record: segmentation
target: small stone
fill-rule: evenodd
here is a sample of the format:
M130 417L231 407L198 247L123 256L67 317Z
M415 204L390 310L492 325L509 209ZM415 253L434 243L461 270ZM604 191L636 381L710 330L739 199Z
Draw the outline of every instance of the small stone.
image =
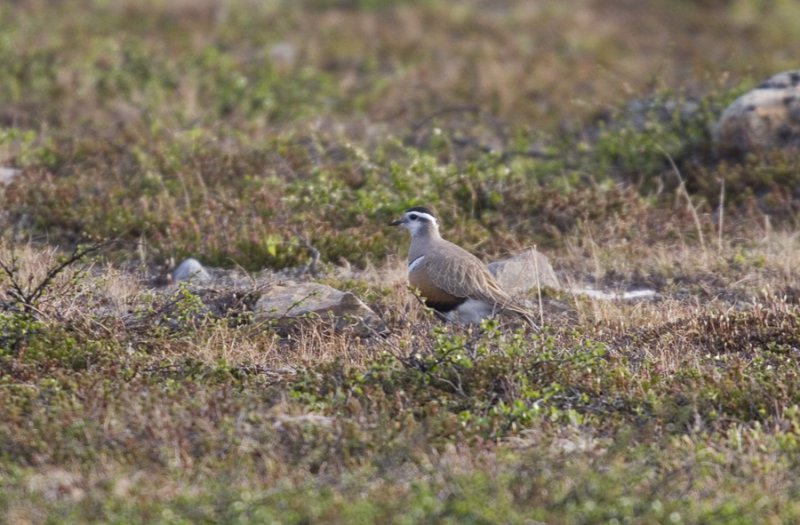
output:
M11 183L22 171L18 169L4 167L0 167L0 185L7 185Z
M787 71L776 75L734 101L722 114L713 131L713 139L718 152L723 155L740 156L749 153L781 148L800 149L800 71Z
M269 49L269 55L272 60L281 65L290 66L295 63L297 53L296 48L292 43L283 41L273 44Z
M349 324L360 324L374 328L382 326L382 321L372 310L352 293L339 290L323 284L307 282L307 283L276 285L266 291L256 303L254 309L256 322L272 319L292 319L312 315L324 317L331 316L336 320L336 325L340 328Z
M172 280L174 283L183 282L187 282L195 284L203 284L211 281L211 276L201 264L195 258L188 258L178 265L172 273Z
M527 294L529 291L541 288L560 289L560 283L547 257L536 250L531 248L513 257L499 261L493 262L488 265L489 270L504 290L512 296Z

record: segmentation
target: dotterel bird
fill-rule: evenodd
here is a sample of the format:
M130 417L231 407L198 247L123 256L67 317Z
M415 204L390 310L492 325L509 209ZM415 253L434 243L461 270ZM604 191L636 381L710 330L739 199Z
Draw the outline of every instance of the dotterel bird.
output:
M529 311L513 303L512 299L499 285L483 263L474 255L441 237L436 218L429 208L413 207L404 212L401 219L389 223L394 226L402 226L411 233L408 260L408 282L418 289L427 306L435 310L449 320L457 320L469 323L475 323L502 310L508 310L524 317L534 327Z

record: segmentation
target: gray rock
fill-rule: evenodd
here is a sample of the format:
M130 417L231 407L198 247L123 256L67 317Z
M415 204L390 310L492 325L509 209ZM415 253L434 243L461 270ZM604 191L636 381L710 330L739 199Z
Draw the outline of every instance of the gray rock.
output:
M560 289L560 283L547 257L531 248L511 258L490 263L488 268L503 289L513 296L526 294L530 291L540 288Z
M194 284L204 284L211 281L211 276L201 264L195 258L188 258L178 265L171 275L173 283L184 282L188 282Z
M265 291L254 307L255 321L292 319L310 316L333 317L336 321L337 328L349 325L360 325L374 329L382 327L382 321L372 310L352 293L341 291L323 284L307 282L308 283L276 285Z
M7 185L11 183L22 171L18 169L4 167L0 167L0 185Z
M290 66L294 64L296 60L297 52L296 48L291 42L279 42L272 45L269 49L269 55L272 60L281 65Z
M735 100L723 113L712 131L715 146L721 155L738 155L778 148L800 148L800 70L780 73L772 77L754 89Z

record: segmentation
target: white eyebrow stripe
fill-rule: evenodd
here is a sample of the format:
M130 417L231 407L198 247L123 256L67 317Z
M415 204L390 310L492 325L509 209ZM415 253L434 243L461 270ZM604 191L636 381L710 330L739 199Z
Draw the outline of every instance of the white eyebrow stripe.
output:
M423 212L415 211L413 211L408 213L410 214L412 213L417 215L420 217L430 221L435 224L437 224L437 221L435 217L427 213Z
M408 271L411 272L420 265L423 261L425 257L424 255L418 257L409 263L408 267Z

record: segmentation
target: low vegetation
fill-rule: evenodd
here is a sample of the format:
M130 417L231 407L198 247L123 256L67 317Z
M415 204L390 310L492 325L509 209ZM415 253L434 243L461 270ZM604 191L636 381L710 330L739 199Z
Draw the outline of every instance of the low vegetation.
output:
M0 167L21 171L0 189L0 506L7 523L782 523L800 520L800 256L798 155L779 151L733 160L716 155L710 127L726 105L767 76L792 67L800 17L795 3L733 0L419 2L415 1L318 0L255 2L247 0L157 1L23 0L0 4ZM655 289L655 301L602 301L564 291L547 291L540 334L501 319L475 327L444 325L422 307L404 283L405 237L385 225L407 206L423 204L436 208L446 236L489 260L535 245L548 255L567 288ZM287 330L254 319L244 299L222 312L209 310L195 288L163 284L168 268L189 255L210 266L312 279L299 270L318 252L317 280L356 293L384 319L385 332L338 329L326 319L303 319Z

